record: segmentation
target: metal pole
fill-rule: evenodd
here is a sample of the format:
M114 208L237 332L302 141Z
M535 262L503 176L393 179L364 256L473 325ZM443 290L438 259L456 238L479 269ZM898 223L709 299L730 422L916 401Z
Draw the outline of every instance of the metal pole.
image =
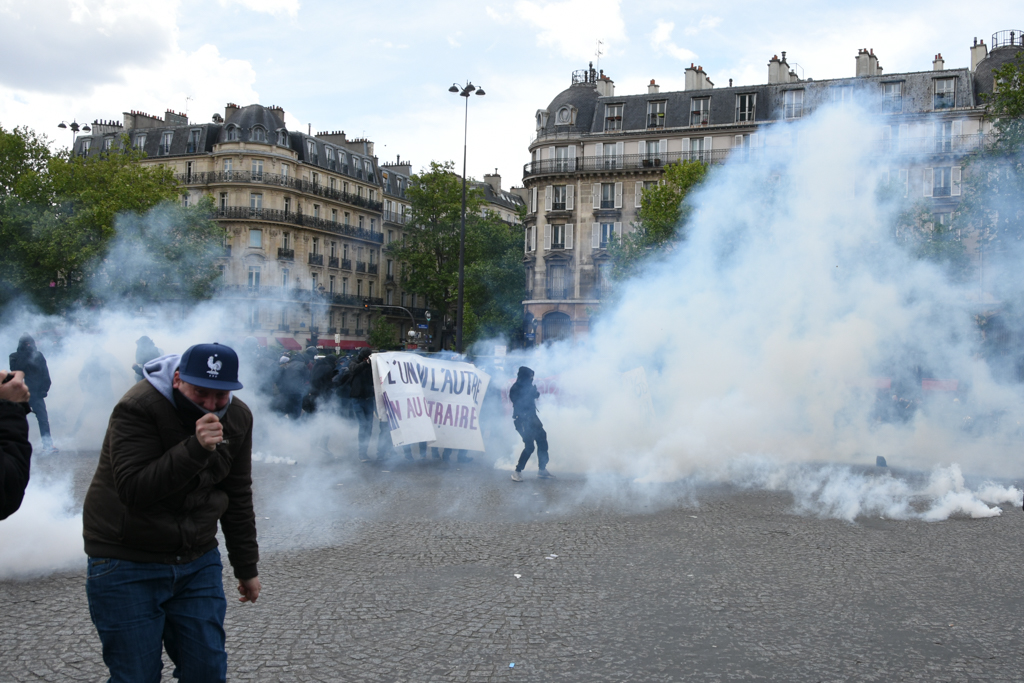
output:
M464 95L466 100L464 130L464 159L462 183L462 196L458 280L458 290L456 320L456 351L461 354L463 350L463 316L464 294L464 263L465 241L467 192L466 167L468 136L468 110L469 92Z

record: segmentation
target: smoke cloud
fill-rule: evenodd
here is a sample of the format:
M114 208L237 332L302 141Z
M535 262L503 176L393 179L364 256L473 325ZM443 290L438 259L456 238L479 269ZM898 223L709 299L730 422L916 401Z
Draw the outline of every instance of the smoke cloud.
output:
M878 137L864 111L850 108L823 110L797 124L777 126L766 132L768 144L758 161L735 160L713 169L708 180L689 200L694 208L686 242L667 252L637 280L623 283L615 302L597 315L590 336L572 346L558 342L506 358L504 372L487 366L495 392L508 385L520 364L534 367L538 380L548 378L558 393L542 397L539 410L551 443L551 469L582 481L564 505L605 504L636 511L671 504L699 505L702 486L727 484L742 488L790 492L794 513L852 520L867 516L926 521L998 515L1002 505L1021 505L1019 448L1024 407L1021 385L982 357L976 315L982 312L978 282L957 282L940 265L915 258L893 238L893 217L906 206L878 191L890 169L907 168L907 160L883 157L867 142ZM70 324L21 309L4 312L0 347L13 351L22 332L33 333L49 363L54 385L47 400L56 445L63 450L98 453L111 407L132 384L136 338L149 335L165 353L179 353L195 342L222 341L241 351L240 311L234 305L210 302L194 306L173 305L77 312ZM263 467L295 467L296 484L256 512L298 521L310 514L337 519L366 512L348 501L362 481L355 459L356 428L326 409L296 423L271 412L268 399L253 392L259 378L243 363L245 389L237 393L255 412L254 459ZM71 482L33 483L23 510L0 525L0 574L65 566L69 547L81 558L80 512L69 506ZM510 470L522 446L506 414L484 425L489 451L477 461ZM641 367L651 402L641 401L624 375ZM272 549L289 547L288 537L260 536ZM998 264L989 264L985 282L1001 282ZM940 380L938 391L920 391L921 378ZM26 538L33 538L37 559L24 559ZM913 398L913 409L901 409L893 398ZM452 502L452 514L479 514ZM885 457L892 469L874 468L877 456ZM387 508L378 499L371 512ZM1016 292L999 290L1007 301Z

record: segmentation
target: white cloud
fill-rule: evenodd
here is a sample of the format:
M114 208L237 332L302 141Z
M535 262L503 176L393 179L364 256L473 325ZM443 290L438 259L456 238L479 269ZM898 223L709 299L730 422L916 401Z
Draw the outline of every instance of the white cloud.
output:
M446 40L451 47L456 48L461 47L461 42L456 38L462 35L461 30L453 35L446 36Z
M510 14L503 14L490 6L486 6L486 14L495 21L501 24L506 24L510 22L512 18Z
M704 15L700 20L696 26L692 25L688 26L684 31L684 35L691 36L698 35L703 32L711 30L718 26L721 22L723 20L719 17Z
M540 3L529 0L520 0L515 5L516 14L539 29L537 36L537 45L555 48L567 57L584 60L594 59L598 40L603 41L602 52L608 56L616 45L627 41L624 20L621 13L620 0L569 0Z
M672 35L675 25L673 22L657 19L654 31L650 34L651 46L657 51L665 53L684 62L693 60L697 58L696 53L677 45L672 39Z
M220 0L221 6L226 7L230 5L240 5L251 11L263 13L267 13L272 15L285 14L293 18L297 16L300 5L299 0Z

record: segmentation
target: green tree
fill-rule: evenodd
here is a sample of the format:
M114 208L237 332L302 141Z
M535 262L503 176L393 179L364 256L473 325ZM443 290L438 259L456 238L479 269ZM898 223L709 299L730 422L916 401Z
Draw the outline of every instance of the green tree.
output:
M462 202L462 180L454 171L454 163L431 162L429 169L412 177L408 193L411 210L403 241L392 248L393 256L402 265L401 281L405 290L426 296L431 307L442 314L441 324L453 328L456 317L460 231ZM464 345L468 346L477 336L504 333L511 335L517 334L520 328L515 315L521 316L521 304L525 287L521 262L521 233L498 218L493 212L485 211L483 191L469 187L466 202ZM453 339L443 331L441 347L449 347Z
M708 166L702 162L686 160L680 163L667 166L661 183L643 190L638 218L631 233L622 237L621 243L612 242L609 248L613 263L612 277L617 280L628 279L642 270L643 263L654 254L671 247L673 243L684 241L687 236L686 225L694 207L685 202L687 195L704 181L708 172Z
M398 339L398 328L383 316L379 314L373 322L370 329L368 337L368 342L372 348L382 349L386 349L394 347L400 343Z
M143 278L152 294L165 292L158 287L170 281L153 276L153 268L139 270L136 263L110 262L110 248L118 245L118 217L141 216L164 203L163 211L152 219L165 226L161 232L165 237L147 259L169 258L195 267L200 261L193 257L210 256L210 243L222 235L209 219L211 204L187 208L173 207L182 191L170 168L139 163L145 156L133 148L125 135L115 150L97 157L74 157L66 150L51 154L44 138L23 127L7 131L0 127L0 244L0 305L24 296L47 312L57 312L74 305L125 293L125 274L132 271ZM180 284L179 291L202 296L210 289L201 285L210 275L209 267L190 274L185 267L169 280ZM128 224L125 240L131 241L133 233L153 237L155 229ZM107 273L107 277L94 282L94 275ZM146 287L138 283L132 286L137 293ZM112 282L122 282L118 288L107 287ZM117 269L123 270L115 277L109 277Z

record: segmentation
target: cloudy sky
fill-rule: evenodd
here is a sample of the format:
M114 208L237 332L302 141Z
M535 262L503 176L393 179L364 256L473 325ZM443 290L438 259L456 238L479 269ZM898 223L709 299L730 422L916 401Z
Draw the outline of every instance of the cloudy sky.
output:
M994 31L1023 28L1017 1L988 0L982 13L950 0L842 3L794 1L784 4L731 0L716 3L669 0L627 3L616 0L504 0L412 2L365 2L297 0L164 0L0 0L0 127L30 126L62 146L70 143L70 134L55 127L62 120L121 119L123 111L134 109L158 115L171 108L205 123L228 102L282 105L293 128L342 131L374 140L380 160L409 159L417 171L432 160L462 160L463 100L446 89L454 82L473 81L488 93L469 102L469 174L479 177L498 168L505 186L520 184L535 113L569 85L572 70L585 68L602 41L600 66L615 81L617 93L641 93L652 77L666 90L682 89L684 67L700 63L716 85L765 83L768 59L784 50L809 78L851 77L858 48L873 48L887 73L930 69L934 53L943 53L947 67L969 67L969 47L975 36L987 40Z

